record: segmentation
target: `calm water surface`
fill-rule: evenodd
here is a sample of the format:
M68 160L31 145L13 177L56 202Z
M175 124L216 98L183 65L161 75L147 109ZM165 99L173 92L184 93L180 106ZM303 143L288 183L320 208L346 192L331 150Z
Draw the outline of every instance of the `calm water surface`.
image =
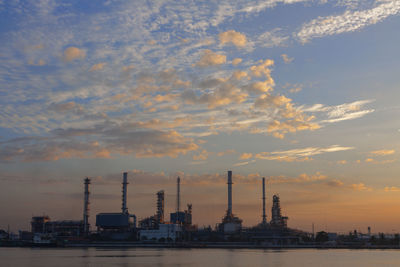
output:
M367 266L400 266L400 250L322 250L312 249L280 250L228 249L160 249L140 248L118 249L99 249L93 248L79 249L7 248L0 248L0 266L14 267L25 266L39 267L46 266L63 266L67 267L84 266L202 266L208 267L213 266L275 266L282 267L291 266L322 267L338 266L342 267Z

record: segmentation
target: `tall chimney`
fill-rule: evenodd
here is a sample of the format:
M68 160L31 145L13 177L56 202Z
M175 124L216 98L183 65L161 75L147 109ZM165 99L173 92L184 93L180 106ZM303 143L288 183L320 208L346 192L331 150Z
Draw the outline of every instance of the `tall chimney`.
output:
M160 224L164 223L164 192L165 191L161 190L157 192L157 222Z
M127 184L128 186L127 177L128 173L126 172L123 173L122 191L122 213L126 214L128 213L127 202L126 204L127 196Z
M228 171L228 183L227 181L228 187L228 206L227 215L230 216L232 215L232 171Z
M90 195L89 188L90 180L87 176L85 180L84 178L84 207L83 214L84 230L84 234L87 235L88 235L89 231L89 203L90 205L89 198L89 193Z
M177 182L177 212L180 212L180 178L178 175Z
M265 179L263 176L262 181L262 196L263 204L263 208L262 223L265 225L267 223L266 216L266 210L265 199L266 201L265 192Z

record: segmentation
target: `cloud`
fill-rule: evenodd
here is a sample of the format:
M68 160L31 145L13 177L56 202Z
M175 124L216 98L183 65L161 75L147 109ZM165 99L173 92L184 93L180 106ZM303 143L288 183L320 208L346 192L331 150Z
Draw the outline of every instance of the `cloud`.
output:
M356 11L352 11L346 10L343 14L335 16L320 17L302 25L301 29L295 36L300 42L305 43L311 40L311 39L348 32L356 31L369 25L375 24L385 19L390 16L398 14L400 11L400 1L384 1L377 6L371 9Z
M46 65L46 62L42 59L40 59L36 62L32 60L29 60L28 64L30 65L37 66L42 66Z
M297 115L295 119L283 121L283 122L276 120L275 120L268 125L267 130L268 132L273 134L276 137L282 139L284 138L285 134L290 132L293 133L299 131L309 130L311 131L319 129L321 127L316 123L309 122L314 118L312 117L306 117L301 115Z
M213 51L209 50L205 50L204 49L203 54L200 59L196 64L196 66L202 67L206 67L216 65L220 65L226 63L226 56L221 54L214 53Z
M228 30L230 31L223 32L219 34L220 44L223 45L226 43L231 43L235 45L236 47L240 48L245 46L247 42L246 36L243 34L239 32L237 32L233 30Z
M98 63L93 65L90 69L89 71L92 71L90 72L95 71L102 70L106 64L105 62L101 62L103 63Z
M392 186L390 187L385 187L384 190L386 192L400 192L400 187Z
M327 185L331 187L341 188L349 190L358 191L366 191L368 192L373 191L373 188L364 184L364 183L346 184L345 183L341 181L336 179L333 179L326 182L325 185Z
M237 65L241 63L242 61L242 59L240 58L234 58L232 61L232 65L236 66Z
M247 72L237 70L236 72L235 70L232 76L233 77L237 80L241 80L241 79L246 77L248 76Z
M271 68L274 64L274 61L270 59L266 59L265 61L262 60L258 61L258 65L251 66L250 69L253 76L259 77L264 76L268 78L268 79L272 79L271 76L271 71L270 66Z
M223 80L209 80L204 82L203 81L203 85L209 84L211 86L217 86L215 89L207 93L203 93L202 95L197 95L195 91L191 90L192 91L188 90L182 93L182 97L186 104L207 104L208 108L212 109L219 106L227 105L231 103L240 103L244 102L247 98L248 94L243 92L232 84Z
M209 153L205 150L203 149L199 154L193 155L193 160L199 161L200 160L202 161L207 160Z
M370 191L374 190L372 188L367 186L363 183L360 183L356 184L352 184L351 183L350 188L356 191Z
M217 156L223 156L238 153L233 149L230 149L220 152L217 153Z
M334 152L345 151L354 149L354 147L345 147L337 145L333 145L325 148L319 147L310 147L299 149L295 149L283 151L266 152L262 152L255 155L256 158L269 160L286 161L290 162L291 161L306 161L311 160L310 157L313 156L326 153L330 153Z
M327 176L318 172L313 175L309 175L304 173L299 175L300 176L296 177L276 176L268 177L267 179L267 183L275 184L288 183L308 183L326 180Z
M287 43L290 38L290 37L282 33L280 28L273 29L275 30L265 32L260 35L259 36L256 43L261 46L264 47L270 48L272 47L283 46Z
M152 157L177 157L178 155L197 150L198 146L189 138L184 137L175 131L168 131L152 130L141 127L141 124L126 124L122 125L111 124L107 125L97 125L93 128L67 129L58 129L52 131L52 135L45 137L29 137L13 139L6 141L0 143L0 161L47 161L58 160L64 158L109 158L112 154L127 155L132 155L143 158Z
M64 61L69 62L78 59L84 59L86 56L86 52L83 50L79 48L75 47L69 47L64 50L64 55L63 57Z
M302 87L300 86L296 86L298 87L294 87L289 90L290 93L296 93L301 91L302 89Z
M369 158L365 159L366 164L367 163L380 164L388 164L393 163L397 160L396 159L386 160L379 161L373 158Z
M71 111L77 114L78 115L83 115L85 112L82 106L72 101L68 102L62 103L53 103L49 105L48 109L59 113L64 114L67 112L71 112Z
M249 159L253 157L253 154L251 153L243 153L242 155L241 153L240 159L244 160Z
M295 59L293 58L288 58L290 57L286 54L282 54L281 56L284 62L284 63L288 64L290 63Z
M332 179L332 180L326 182L326 185L333 187L340 187L344 186L344 183L341 181L336 179Z
M351 120L363 117L364 116L375 111L374 109L368 109L362 110L363 106L374 101L372 100L361 100L334 106L325 106L321 104L316 104L310 107L299 107L303 112L322 113L326 114L327 118L320 121L320 123L334 123L342 121Z
M345 160L344 160L337 161L337 165L338 164L344 165L347 164L347 161Z
M395 153L395 150L374 150L376 151L371 151L370 154L377 156L382 156L391 155Z

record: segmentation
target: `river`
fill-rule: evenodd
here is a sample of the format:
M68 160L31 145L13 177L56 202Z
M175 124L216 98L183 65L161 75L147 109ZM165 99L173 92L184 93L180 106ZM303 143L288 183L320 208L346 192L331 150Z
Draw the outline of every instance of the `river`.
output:
M282 249L278 250L248 249L178 249L156 248L132 248L120 249L88 248L84 249L80 248L4 248L0 249L0 266L11 267L30 266L34 267L53 266L67 267L90 266L96 267L103 266L197 266L207 267L216 266L273 266L284 267L288 266L309 267L325 267L336 266L340 267L369 266L400 266L400 250L360 250L338 249Z

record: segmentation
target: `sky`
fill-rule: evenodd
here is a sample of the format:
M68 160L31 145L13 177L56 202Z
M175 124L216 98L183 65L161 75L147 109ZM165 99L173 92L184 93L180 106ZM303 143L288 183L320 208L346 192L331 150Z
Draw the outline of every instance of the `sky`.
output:
M265 176L267 183L267 219L270 219L272 195L279 193L283 214L289 216L288 227L310 231L313 222L316 230L346 232L356 229L364 233L370 225L373 232L400 233L400 183L399 179L400 95L400 53L400 0L344 0L130 1L109 0L105 1L0 0L0 215L0 229L30 229L30 216L47 214L54 220L81 219L83 204L83 178L91 177L91 225L95 225L95 213L120 211L122 172L129 172L128 209L140 219L155 214L156 191L165 190L167 215L176 208L176 177L181 176L182 204L193 203L193 222L200 227L220 223L227 207L226 170L233 170L233 213L243 220L243 226L254 226L262 220L261 179Z

